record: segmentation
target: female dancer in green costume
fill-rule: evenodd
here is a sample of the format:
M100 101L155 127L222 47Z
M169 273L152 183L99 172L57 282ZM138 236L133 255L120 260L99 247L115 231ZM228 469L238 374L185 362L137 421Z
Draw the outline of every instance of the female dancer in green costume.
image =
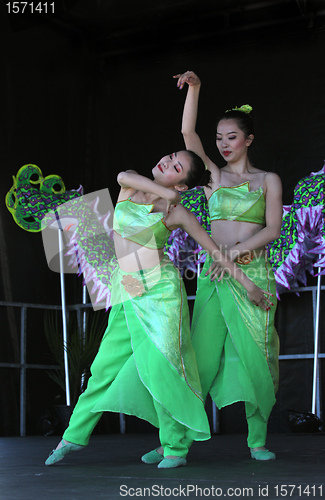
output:
M86 391L80 396L62 440L46 461L46 465L51 465L62 459L68 452L80 449L88 443L91 434L103 411L121 412L143 418L159 428L160 448L144 455L141 459L146 463L158 463L158 468L169 468L186 464L186 457L190 443L194 440L205 440L210 438L209 425L205 411L193 348L190 339L189 313L184 285L178 271L164 254L164 245L172 230L180 226L202 245L214 261L218 262L237 278L247 290L250 298L264 309L269 307L268 293L258 288L231 262L222 255L213 241L200 225L194 215L179 204L180 192L197 185L200 180L205 184L209 182L210 173L205 170L202 160L191 151L181 151L161 159L152 170L154 181L132 171L122 172L117 176L121 188L114 216L114 240L116 255L119 264L112 277L112 307L107 328L98 353L91 368L91 374Z
M220 408L238 401L244 401L248 426L248 444L253 459L264 460L275 459L275 454L265 449L268 418L275 402L275 395L278 384L278 337L274 325L275 308L264 310L255 307L240 284L231 278L213 282L204 276L215 267L208 256L198 283L192 322L192 343L195 350L204 399L209 392L216 405ZM201 81L195 73L189 71L183 74L176 75L177 85L181 90L188 83L188 89L183 114L182 131L187 149L195 151L203 160L213 176L211 188L205 187L211 221L211 236L221 250L245 272L258 286L270 291L275 297L275 283L274 276L264 246L280 236L282 218L282 190L280 178L274 173L269 173L253 167L248 158L248 149L254 139L252 118L249 114L252 108L247 105L227 111L217 122L216 144L221 155L228 163L220 170L206 154L196 129L198 103Z

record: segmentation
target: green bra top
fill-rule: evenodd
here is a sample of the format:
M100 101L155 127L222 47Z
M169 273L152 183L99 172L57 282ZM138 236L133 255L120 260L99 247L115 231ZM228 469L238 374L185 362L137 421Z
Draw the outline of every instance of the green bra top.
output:
M162 212L152 212L154 205L137 203L129 199L118 202L115 207L113 227L114 231L122 237L132 241L147 248L154 249L162 249L164 246L171 232L166 226L163 219L164 216Z
M261 187L254 191L249 190L250 186L249 181L246 182L237 186L225 187L221 186L213 192L208 201L210 216L211 220L230 220L255 223L265 225L265 200L263 188Z

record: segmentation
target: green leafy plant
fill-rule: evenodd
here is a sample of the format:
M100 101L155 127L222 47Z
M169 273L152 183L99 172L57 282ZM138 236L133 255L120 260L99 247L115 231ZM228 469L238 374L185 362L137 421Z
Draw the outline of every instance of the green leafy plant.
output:
M67 327L67 335L68 339L66 345L63 345L63 339L62 316L60 311L48 311L45 313L44 326L44 331L51 353L53 359L59 367L57 370L52 370L48 372L50 377L58 384L61 389L65 392L64 350L66 350L68 358L71 406L74 406L80 394L84 389L89 377L89 369L96 355L107 324L107 313L87 311L85 324L81 325L75 312L69 314L69 319Z

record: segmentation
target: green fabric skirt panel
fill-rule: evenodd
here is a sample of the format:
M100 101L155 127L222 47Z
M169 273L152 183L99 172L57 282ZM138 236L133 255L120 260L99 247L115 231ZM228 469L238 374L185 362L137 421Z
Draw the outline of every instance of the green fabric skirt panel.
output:
M129 273L115 271L112 300L117 305L113 306L105 336L113 333L115 326L115 309L125 317L125 327L129 331L133 354L124 365L106 392L96 404L92 412L111 411L134 415L147 421L159 428L159 422L155 404L159 404L175 420L187 427L187 438L195 440L205 440L210 438L210 429L204 406L194 350L191 344L189 314L186 292L181 276L169 259L165 259L162 264L152 269Z
M279 340L274 325L274 318L276 302L276 296L274 274L265 254L260 257L254 258L249 264L238 265L256 285L273 294L272 301L275 305L268 311L264 311L248 300L246 290L235 280L227 275L219 284L218 280L211 282L209 275L205 278L205 273L211 263L208 257L198 281L198 288L192 324L192 335L193 345L200 349L200 331L205 333L205 344L209 340L211 356L219 360L211 379L213 384L209 389L210 395L220 409L237 401L245 401L248 418L258 409L266 422L275 403L275 396L278 386L278 366ZM211 319L219 306L221 311L219 323L211 325ZM219 359L213 351L219 348L220 352ZM206 359L207 365L210 360Z

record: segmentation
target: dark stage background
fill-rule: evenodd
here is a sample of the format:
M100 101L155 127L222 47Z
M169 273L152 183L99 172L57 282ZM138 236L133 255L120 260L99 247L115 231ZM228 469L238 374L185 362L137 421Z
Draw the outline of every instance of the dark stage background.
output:
M114 203L117 196L116 174L123 169L135 169L148 174L162 155L183 148L180 128L185 92L177 89L172 75L193 68L202 79L198 129L210 156L221 163L215 144L215 119L218 113L235 105L249 103L254 107L256 131L252 157L255 166L279 173L283 183L285 204L291 204L294 186L303 177L322 168L325 155L325 64L325 14L323 1L213 1L203 0L144 2L121 1L111 2L88 0L67 2L55 1L55 14L10 14L4 1L0 7L1 54L0 81L1 178L0 189L0 246L1 267L0 301L60 304L60 278L47 267L40 233L28 233L17 226L5 206L4 199L19 168L30 162L40 167L44 175L59 174L69 190L82 184L86 193L108 187ZM294 293L283 295L276 316L282 346L281 354L313 352L312 302L310 292L297 297ZM270 419L270 432L287 432L286 408L311 410L312 360L281 362L281 385L276 406ZM45 412L52 412L59 391L43 370L28 369L27 374L27 434L41 433L39 422ZM0 435L19 435L19 370L0 367ZM19 363L20 310L13 307L0 307L0 363ZM27 335L27 363L49 363L49 351L44 337L43 312L28 312ZM237 432L246 428L241 408L234 407L221 413L221 432ZM67 300L70 305L81 301L81 280L74 276L67 276ZM102 428L108 432L119 431L115 415ZM131 419L127 423L129 432L143 429L143 425ZM324 338L324 321L322 316L321 329ZM191 292L193 282L187 284Z

